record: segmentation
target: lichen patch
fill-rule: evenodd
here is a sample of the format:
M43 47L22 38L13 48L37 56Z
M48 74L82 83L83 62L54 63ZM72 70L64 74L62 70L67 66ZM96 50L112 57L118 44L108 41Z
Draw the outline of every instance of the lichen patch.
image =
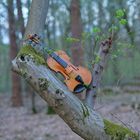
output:
M30 45L26 45L22 47L19 52L17 56L17 58L23 56L28 56L26 55L30 56L34 57L33 58L37 64L46 65L46 63L45 59L44 59L42 54L38 52L32 47Z
M49 81L48 83L47 79L43 78L39 78L38 81L39 87L41 91L47 90L49 85Z

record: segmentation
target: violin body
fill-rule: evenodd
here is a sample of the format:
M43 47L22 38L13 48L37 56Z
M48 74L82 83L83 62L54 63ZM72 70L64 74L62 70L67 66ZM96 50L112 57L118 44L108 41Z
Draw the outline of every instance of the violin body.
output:
M83 67L79 66L77 67L73 65L70 61L70 57L63 51L59 50L61 51L54 52L57 56L64 60L67 64L67 67L65 68L55 60L51 57L50 56L47 60L47 63L50 69L54 70L53 71L61 73L64 77L65 78L64 83L66 84L70 91L77 93L78 93L84 90L86 86L87 86L91 83L92 77L92 76L89 70ZM83 83L80 82L76 80L77 76L80 76L82 79Z

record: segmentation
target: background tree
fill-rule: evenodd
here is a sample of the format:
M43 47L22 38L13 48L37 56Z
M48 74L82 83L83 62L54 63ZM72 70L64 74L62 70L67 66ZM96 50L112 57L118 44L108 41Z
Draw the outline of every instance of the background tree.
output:
M18 21L19 29L22 35L23 38L25 32L24 21L22 9L22 4L21 0L16 0L17 7L18 15Z
M82 46L81 42L82 32L81 14L80 13L80 0L71 0L70 11L71 26L71 30L72 38L74 38L78 40L73 42L71 47L72 57L73 61L75 65L83 65L84 63L84 55Z
M31 5L31 9L32 9L30 12L26 29L25 33L25 37L29 34L33 34L35 33L43 37L43 38L45 37L44 34L44 28L47 14L48 8L48 2L49 2L48 0L44 0L40 1L41 0L35 0L37 1L33 1ZM34 12L35 11L37 12Z
M82 43L82 26L81 19L80 4L80 0L71 0L70 9L69 7L70 11L70 16L71 22L70 20L71 35L73 39L74 37L75 41L72 42L71 48L72 58L73 62L76 66L80 65L84 65L84 61L85 63L84 58L83 47L81 41ZM80 99L84 98L84 94L82 93L78 94L78 97L82 98Z
M7 5L8 14L9 30L10 46L10 59L13 59L16 55L18 51L18 48L16 34L15 19L13 5L13 0L7 0L8 6ZM14 73L12 71L11 77L12 75L12 105L15 106L21 106L22 104L21 86L20 80L19 76L18 76Z

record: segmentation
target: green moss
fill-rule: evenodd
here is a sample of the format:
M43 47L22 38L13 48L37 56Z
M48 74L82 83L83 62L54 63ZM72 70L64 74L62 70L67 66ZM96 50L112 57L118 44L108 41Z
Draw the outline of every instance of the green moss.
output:
M111 122L107 120L104 120L105 128L106 135L107 134L111 136L111 140L124 140L127 136L127 138L131 138L133 140L139 140L139 139L138 135L127 128L121 126Z
M82 104L81 105L84 118L88 117L90 115L89 112L89 111L86 105Z
M48 106L47 114L51 115L52 114L56 114L52 107Z
M38 65L39 64L46 65L46 61L45 60L41 54L42 53L37 52L34 48L29 45L25 45L27 46L23 46L20 50L17 56L17 57L29 55L32 55L35 61L35 63L36 61Z
M37 111L35 107L32 107L32 112L33 114L37 114Z

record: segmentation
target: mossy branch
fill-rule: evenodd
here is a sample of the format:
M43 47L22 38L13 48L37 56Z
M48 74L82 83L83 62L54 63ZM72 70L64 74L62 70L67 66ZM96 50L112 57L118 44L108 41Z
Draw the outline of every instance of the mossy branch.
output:
M117 140L124 140L132 138L135 140L138 140L139 138L136 134L132 132L128 129L110 122L111 121L103 120L102 118L98 113L90 108L79 100L74 94L69 91L65 85L58 80L55 76L47 67L46 62L42 55L41 54L36 52L35 49L30 46L25 46L23 47L22 47L16 58L12 61L13 66L13 70L25 78L27 81L37 92L54 110L69 126L73 131L86 140L110 140L108 139Z
M122 126L114 123L105 119L104 118L104 122L105 128L104 129L106 133L106 134L111 136L111 140L130 140L128 139L134 140L138 140L140 139L138 135L139 134L137 134L133 132L129 129Z

